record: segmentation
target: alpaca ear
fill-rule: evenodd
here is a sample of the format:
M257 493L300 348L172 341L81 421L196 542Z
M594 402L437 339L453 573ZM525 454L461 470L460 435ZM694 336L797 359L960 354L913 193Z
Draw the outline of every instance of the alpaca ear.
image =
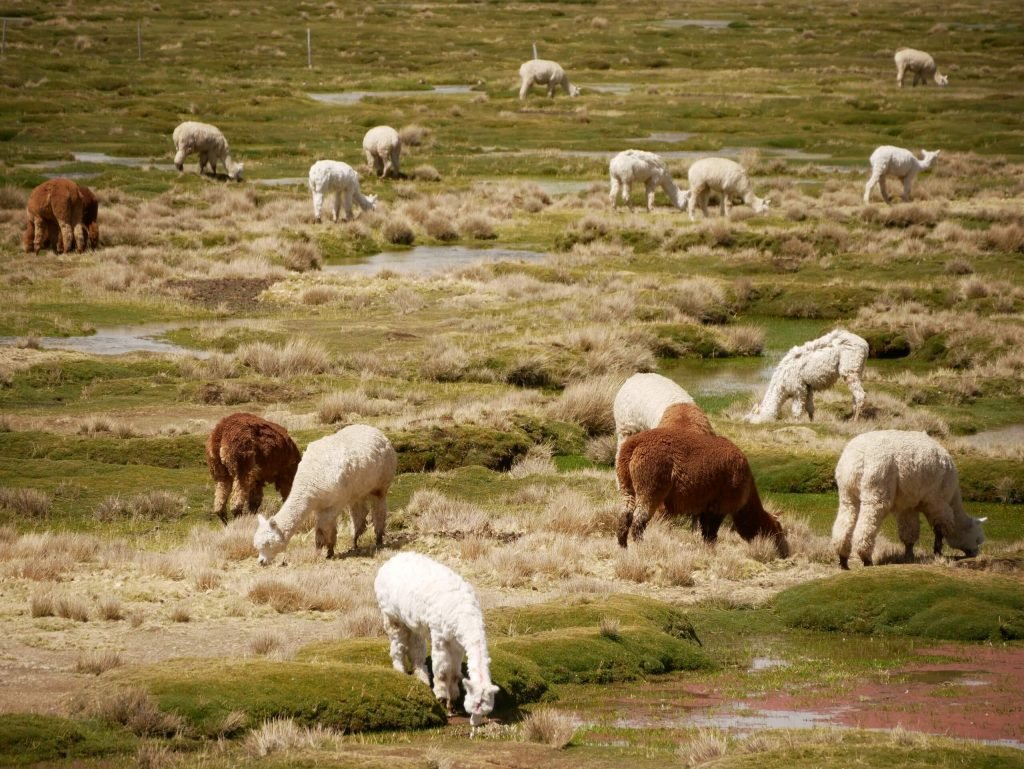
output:
M979 524L984 523L988 520L988 519L987 515L986 517L982 517L977 519Z
M491 694L496 694L500 691L500 687L496 685L492 684L486 688L486 693Z

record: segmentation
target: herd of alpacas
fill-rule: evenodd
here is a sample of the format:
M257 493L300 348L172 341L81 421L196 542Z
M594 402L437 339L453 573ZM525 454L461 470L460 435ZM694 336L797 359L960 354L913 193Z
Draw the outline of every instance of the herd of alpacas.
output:
M398 466L395 448L379 429L358 423L311 442L302 453L284 427L249 413L234 413L217 422L205 445L206 460L215 485L214 512L223 520L246 513L258 515L253 542L261 566L270 564L310 519L315 527L314 546L335 557L339 513L347 509L352 523L352 553L371 518L377 550L383 546L387 520L387 496ZM623 507L616 537L621 548L641 538L651 518L661 515L688 519L710 544L727 518L742 539L767 538L783 559L791 554L782 520L763 506L748 460L737 444L720 435L686 391L675 382L655 373L636 373L623 383L612 403L616 437L615 476ZM831 538L841 568L846 569L852 551L868 566L883 518L894 515L907 558L912 560L923 514L935 533L934 553L941 554L943 542L973 557L983 542L982 520L967 515L961 500L956 468L948 452L925 433L882 429L850 439L835 468L839 506ZM493 709L498 687L492 683L482 611L474 590L459 574L425 555L404 551L381 565L373 585L389 640L393 666L429 685L451 713L463 688L463 707L474 730ZM814 417L813 394L843 379L853 396L853 420L860 417L866 397L862 382L869 343L855 334L839 329L791 349L777 364L763 398L745 418L753 424L776 420L789 400L793 418ZM674 207L707 215L711 195L717 198L723 216L736 198L758 213L767 212L770 201L756 196L744 167L726 158L702 158L689 166L687 191L677 187L663 159L654 153L631 149L616 154L609 163L611 205L630 200L630 185L644 185L648 212L660 187ZM98 202L91 190L68 179L51 179L30 194L23 240L27 252L51 247L59 253L99 246ZM374 208L377 196L361 194L357 171L342 161L318 160L308 171L316 224L321 221L325 195L332 194L332 220L351 219L353 202L366 211ZM227 140L216 126L188 120L174 129L175 165L180 172L188 155L198 153L200 174L223 166L229 179L242 181L243 165L233 161ZM908 201L914 177L932 166L939 152L925 152L921 160L902 148L883 146L873 152L864 203L876 185L886 203L885 177L893 176L903 181L903 199ZM366 133L362 145L368 167L379 177L400 178L401 137L391 126L376 126ZM537 84L575 96L581 93L558 63L534 58L520 67L520 100ZM895 56L899 86L909 71L917 82L948 83L927 53L903 48ZM269 518L258 514L267 483L273 484L283 500L280 510ZM428 637L432 670L426 666ZM464 658L469 677L461 678Z

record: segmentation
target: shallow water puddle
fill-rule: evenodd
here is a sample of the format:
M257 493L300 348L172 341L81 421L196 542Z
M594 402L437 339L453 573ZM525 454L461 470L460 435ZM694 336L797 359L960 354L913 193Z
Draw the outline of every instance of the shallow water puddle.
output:
M754 657L748 670L752 672L782 668L787 668L791 664L786 660L768 657Z
M630 93L634 88L633 84L627 83L600 83L584 84L580 83L579 86L581 90L585 90L594 91L600 93L612 93L617 94Z
M982 431L969 436L964 436L959 439L966 443L980 448L1011 447L1021 446L1024 442L1024 424L1017 424L994 429Z
M173 163L158 163L146 158L125 157L113 156L99 152L72 152L75 162L105 164L145 169L150 168L163 171L176 170Z
M431 274L484 261L539 261L545 259L545 254L536 251L501 248L474 248L459 246L418 246L408 250L378 253L360 262L324 266L322 271L326 274L372 274L385 269L403 275L422 275Z
M38 337L39 347L47 349L58 349L98 355L117 355L140 352L149 352L173 354L186 354L198 358L208 357L208 352L183 347L156 338L169 331L183 327L181 323L156 323L133 326L126 326L99 328L94 334L86 336L58 337ZM17 337L0 337L0 345L12 345L16 343Z
M727 28L734 20L691 19L667 19L660 22L661 26L672 28L697 27L714 30Z
M254 183L260 185L274 187L283 186L304 185L308 185L308 177L279 177L277 178L254 179Z
M692 132L682 132L666 131L664 132L653 132L645 137L637 137L629 141L650 141L668 143L681 143L697 135Z
M456 95L472 93L473 85L437 85L429 89L417 90L373 91L359 91L310 93L306 94L314 100L325 104L336 105L351 105L359 102L366 98L401 98L436 95Z

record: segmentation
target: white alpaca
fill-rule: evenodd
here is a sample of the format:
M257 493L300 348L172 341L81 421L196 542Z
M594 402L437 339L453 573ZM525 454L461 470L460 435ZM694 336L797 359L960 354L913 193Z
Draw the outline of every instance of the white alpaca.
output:
M926 85L929 78L933 79L938 86L948 86L948 77L938 73L934 58L929 54L919 50L908 48L903 48L896 51L894 58L897 69L897 82L899 87L903 86L905 73L909 71L915 75L912 85L916 87L920 83Z
M364 196L360 193L358 174L346 163L340 161L320 160L313 164L309 171L309 187L312 193L315 223L320 223L325 193L333 193L333 221L337 222L343 197L346 220L352 219L352 206L353 198L362 210L373 210L377 199L376 195Z
M970 517L963 508L956 467L948 452L924 432L885 430L861 434L848 442L839 459L835 472L839 495L839 506L832 533L832 543L838 555L841 568L847 569L850 552L855 552L865 565L870 565L876 538L884 517L891 513L896 516L898 533L908 559L913 559L913 548L920 535L919 513L923 513L935 532L934 552L941 555L943 535L950 545L970 556L975 556L984 540L981 524L987 519Z
M199 155L199 173L202 174L205 166L209 164L211 174L215 174L218 161L223 164L230 179L237 181L242 180L244 166L233 162L227 140L218 128L209 124L192 121L187 121L178 125L174 130L172 136L176 151L174 163L178 171L182 171L186 157L196 151Z
M717 193L720 199L720 209L723 216L727 215L734 197L739 197L758 214L767 212L771 200L758 198L753 192L746 171L739 163L725 158L703 158L693 163L688 170L689 190L688 213L693 221L695 208L699 205L705 217L708 216L707 205L711 192Z
M786 401L792 399L792 416L797 420L804 410L812 421L814 414L813 392L831 387L840 377L846 382L852 394L855 419L859 417L865 398L862 380L870 345L862 338L845 330L839 329L789 350L776 367L761 403L755 406L745 420L752 423L763 423L777 419Z
M611 187L610 198L613 206L618 206L620 191L624 202L630 205L630 184L641 183L645 185L647 211L652 210L656 188L660 186L665 192L674 207L681 209L686 206L689 198L689 192L678 190L664 161L658 154L629 148L613 157L609 164L610 183Z
M426 665L426 638L430 638L435 695L451 712L458 697L463 657L467 660L468 676L461 681L466 692L464 706L473 728L478 727L493 708L495 694L500 689L491 682L486 638L481 608L474 590L460 575L434 560L414 552L406 552L393 557L380 568L375 579L374 588L390 641L390 654L395 670L411 673L429 686L430 680Z
M519 99L524 100L533 84L546 85L548 96L553 99L557 87L561 87L566 93L572 97L578 96L580 92L578 87L572 85L563 69L557 62L541 59L532 59L523 63L519 70L519 76L521 80Z
M367 163L378 177L400 177L400 157L402 144L398 132L392 127L384 125L372 128L365 134L362 144Z
M633 434L656 427L661 420L666 408L676 404L693 404L694 400L684 389L670 379L655 373L637 373L628 378L616 393L613 406L617 442L616 457L624 441Z
M885 177L891 176L901 179L903 184L902 200L909 201L913 182L919 172L930 169L940 154L940 149L933 152L922 150L922 159L918 160L909 150L892 146L884 145L875 149L870 156L871 174L864 191L864 203L869 204L872 187L877 185L883 199L887 204L891 202L885 187Z
M333 434L310 443L298 466L289 496L276 515L268 519L260 515L253 542L261 565L268 565L284 548L311 512L316 518L315 547L327 546L327 558L333 558L337 535L337 518L342 509L349 508L353 529L353 552L366 526L368 507L371 507L377 548L382 547L387 515L386 496L397 469L397 455L385 435L376 428L364 425L350 425Z

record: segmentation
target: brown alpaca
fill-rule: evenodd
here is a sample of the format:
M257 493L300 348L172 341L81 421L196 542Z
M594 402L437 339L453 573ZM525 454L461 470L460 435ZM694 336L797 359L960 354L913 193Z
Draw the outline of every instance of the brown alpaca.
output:
M706 417L693 404L682 404L667 409L658 427L633 435L622 444L616 467L617 476L625 507L618 530L618 543L625 548L631 531L634 540L641 539L648 523L663 505L668 516L688 516L699 523L704 541L713 542L724 519L731 516L734 529L745 540L750 541L760 534L773 538L781 558L788 556L789 550L783 529L777 518L763 508L748 462L744 454L728 439L715 435Z
M83 201L82 225L85 230L88 247L96 250L99 246L98 211L99 202L91 189L83 185L78 185ZM57 222L53 220L47 220L41 248L51 248L59 253L64 251L63 238ZM23 233L22 240L26 252L32 252L34 248L34 237L35 227L31 216Z
M87 242L83 221L85 201L80 188L74 181L56 177L37 186L29 196L27 207L29 224L32 228L32 249L36 254L42 249L44 240L54 224L58 229L61 237L56 246L59 253L67 252L73 243L79 252L84 251Z
M288 497L301 456L300 451L284 427L249 413L235 413L224 418L215 425L206 443L206 459L216 486L213 511L226 523L225 505L230 494L232 516L238 516L246 504L250 514L256 513L262 502L264 483L273 483L284 501Z

